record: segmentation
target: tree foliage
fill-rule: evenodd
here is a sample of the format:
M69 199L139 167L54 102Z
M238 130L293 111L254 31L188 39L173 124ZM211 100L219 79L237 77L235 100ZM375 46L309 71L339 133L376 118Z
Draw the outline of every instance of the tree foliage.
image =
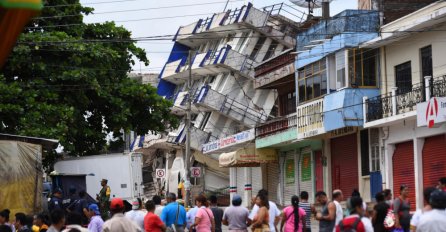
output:
M113 131L114 136L119 136L122 130L132 130L139 134L144 134L150 131L164 131L170 126L177 124L177 119L170 114L171 103L156 94L156 89L150 86L141 84L127 77L136 58L148 65L148 60L144 50L137 47L129 31L111 22L92 24L83 23L83 15L92 13L94 9L81 6L78 0L48 0L41 15L31 22L19 39L6 64L0 72L0 132L59 139L64 151L72 155L80 156L98 154L106 145L106 135Z

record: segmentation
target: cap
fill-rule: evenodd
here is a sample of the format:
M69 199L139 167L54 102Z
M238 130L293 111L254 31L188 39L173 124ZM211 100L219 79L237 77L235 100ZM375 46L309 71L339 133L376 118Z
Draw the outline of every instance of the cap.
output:
M101 182L109 183L108 182L108 180L106 179L102 179Z
M136 210L140 208L140 204L138 200L139 199L134 199L132 202L132 209L135 210Z
M232 200L236 200L237 201L242 200L241 196L237 194L234 194Z
M96 216L97 215L101 215L100 214L99 208L97 204L90 204L88 208L89 210L94 212Z
M124 203L122 199L120 198L113 198L110 204L110 209L123 209L124 207Z

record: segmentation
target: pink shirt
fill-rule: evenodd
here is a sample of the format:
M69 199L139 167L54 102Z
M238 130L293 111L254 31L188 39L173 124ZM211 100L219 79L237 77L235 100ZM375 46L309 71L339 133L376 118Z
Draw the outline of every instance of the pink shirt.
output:
M294 232L294 218L295 220L294 213L294 207L292 206L288 206L283 210L285 218L287 219L286 222L284 229L284 232ZM297 231L300 232L302 232L303 227L302 222L302 218L306 216L306 215L305 211L301 208L299 208L299 227Z
M211 223L211 218L214 218L212 211L208 208L204 208L204 207L199 209L195 217L196 218L200 218L201 220L199 224L196 227L197 232L210 232L212 224Z

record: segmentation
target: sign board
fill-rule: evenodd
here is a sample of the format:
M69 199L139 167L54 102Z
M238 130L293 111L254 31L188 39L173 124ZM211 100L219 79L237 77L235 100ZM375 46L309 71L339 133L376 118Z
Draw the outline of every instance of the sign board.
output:
M255 139L255 132L254 127L253 129L247 130L230 136L213 141L209 143L205 144L202 145L202 151L204 154L208 154L216 151L220 149L229 147L242 143L250 141Z
M306 153L302 154L302 156L301 177L302 181L311 181L312 166L311 159L311 153Z
M324 123L323 110L323 97L322 99L316 100L306 104L300 105L297 109L298 124L297 126L298 132L298 136L297 134L298 139L302 139L315 136L321 134L325 133Z
M288 184L294 184L295 182L295 164L294 159L287 159L285 165L285 183Z
M156 174L156 178L166 178L166 170L164 169L157 169L155 170Z
M417 104L417 126L420 127L427 126L428 128L432 128L438 125L438 124L446 122L446 97L434 97L429 100L429 101Z
M191 170L191 176L195 178L201 177L202 172L201 171L201 167L192 167Z

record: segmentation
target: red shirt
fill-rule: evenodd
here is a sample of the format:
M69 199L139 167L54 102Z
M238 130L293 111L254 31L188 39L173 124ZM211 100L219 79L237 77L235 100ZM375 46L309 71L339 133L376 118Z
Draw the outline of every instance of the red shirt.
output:
M161 228L162 228L163 223L160 218L160 217L155 214L151 212L148 212L145 217L144 220L144 227L146 232L162 232Z

